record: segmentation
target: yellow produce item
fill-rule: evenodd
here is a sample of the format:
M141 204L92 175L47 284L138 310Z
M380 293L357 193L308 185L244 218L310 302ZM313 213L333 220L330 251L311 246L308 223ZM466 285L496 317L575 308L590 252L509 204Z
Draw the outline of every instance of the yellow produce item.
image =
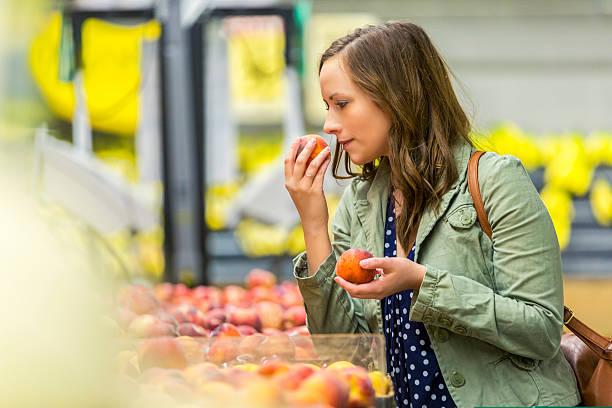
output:
M599 131L593 133L587 138L584 141L585 149L587 156L592 164L596 166L600 164L605 164L612 165L612 133L608 132Z
M218 184L209 187L206 192L206 209L205 220L209 228L213 230L217 230L225 228L227 224L227 211L240 187L239 182L232 182L228 183Z
M160 34L160 25L154 21L143 24L130 26L121 26L89 18L82 26L82 55L84 83L89 114L92 128L113 133L129 135L133 134L136 128L138 117L138 98L141 85L140 51L142 40L153 41L158 39ZM47 102L56 115L66 120L71 120L75 104L74 90L72 82L64 82L59 78L60 44L62 21L61 13L55 11L51 16L49 23L38 37L33 41L30 54L30 64L33 76Z
M562 138L557 154L550 160L545 170L544 177L545 182L576 195L582 195L586 193L590 185L593 173L594 167L588 158L581 136L576 134Z
M305 251L305 245L302 226L300 224L293 229L289 234L287 245L287 252L291 255L296 255L304 251Z
M349 367L354 367L354 364L348 361L337 361L332 363L326 367L329 370L338 370Z
M540 193L542 199L548 210L555 228L561 250L565 249L569 243L571 231L571 223L574 216L574 212L572 200L570 194L563 190L551 185L546 185Z
M612 189L609 183L603 179L599 179L595 181L591 190L590 197L591 208L596 221L603 226L612 226Z
M375 396L380 397L387 396L391 389L391 382L387 375L379 371L369 371L369 376L372 382L373 387L375 391Z
M245 371L253 372L257 372L259 368L259 366L258 364L250 363L247 363L243 364L239 364L234 367Z
M252 219L247 218L241 221L238 225L235 231L235 236L245 254L249 256L281 255L286 252L286 247L289 231L281 226L269 225L261 223Z

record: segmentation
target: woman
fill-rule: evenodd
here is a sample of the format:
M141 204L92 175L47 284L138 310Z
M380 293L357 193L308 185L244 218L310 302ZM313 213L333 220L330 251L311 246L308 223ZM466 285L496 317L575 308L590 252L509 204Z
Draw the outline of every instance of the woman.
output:
M311 333L352 332L380 332L386 336L388 370L393 380L397 406L452 406L575 405L580 401L575 378L559 347L562 332L563 300L560 252L551 219L521 162L515 157L486 153L479 162L480 188L493 233L491 241L480 228L467 183L467 163L474 149L468 137L471 126L453 91L447 66L424 31L413 23L391 22L377 26L367 26L337 40L323 53L319 67L321 92L328 111L323 131L338 138L332 166L335 177L343 155L346 170L354 178L343 194L332 223L333 244L329 241L327 207L322 187L324 174L331 160L328 147L306 166L314 145L309 144L297 155L302 138L294 142L285 160L286 186L300 215L307 249L294 260L295 274L304 299ZM367 284L355 285L335 276L336 259L349 248L367 249L375 257L361 262L362 267L380 269L381 277ZM352 173L349 161L363 170L358 174Z

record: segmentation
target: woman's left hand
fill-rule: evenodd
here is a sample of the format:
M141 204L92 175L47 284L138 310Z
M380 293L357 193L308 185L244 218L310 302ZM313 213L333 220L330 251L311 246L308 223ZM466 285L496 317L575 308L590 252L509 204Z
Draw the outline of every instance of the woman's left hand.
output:
M426 272L426 267L416 263L406 258L390 257L383 258L370 258L362 260L360 264L363 268L372 269L380 269L381 275L379 278L368 283L360 284L353 284L337 276L333 279L350 294L352 297L368 299L382 299L390 295L409 289L419 289Z

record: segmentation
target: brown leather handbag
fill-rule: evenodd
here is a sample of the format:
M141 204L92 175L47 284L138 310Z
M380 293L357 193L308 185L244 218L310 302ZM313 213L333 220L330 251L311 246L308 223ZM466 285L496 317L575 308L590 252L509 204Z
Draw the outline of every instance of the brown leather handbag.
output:
M582 405L589 406L612 406L612 342L611 338L600 335L576 318L571 310L564 306L564 324L573 333L564 333L561 342L561 348L566 358L570 364L575 374L582 399ZM479 222L484 232L492 239L492 232L480 193L478 181L478 162L484 151L477 151L472 154L468 166L468 187L473 200Z

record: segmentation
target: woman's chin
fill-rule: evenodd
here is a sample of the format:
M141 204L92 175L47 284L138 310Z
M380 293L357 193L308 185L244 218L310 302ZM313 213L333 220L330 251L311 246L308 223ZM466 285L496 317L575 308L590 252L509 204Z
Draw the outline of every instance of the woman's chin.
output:
M354 155L349 154L350 161L355 165L360 166L362 166L374 160L375 159L371 159L365 158L361 156L353 154Z

